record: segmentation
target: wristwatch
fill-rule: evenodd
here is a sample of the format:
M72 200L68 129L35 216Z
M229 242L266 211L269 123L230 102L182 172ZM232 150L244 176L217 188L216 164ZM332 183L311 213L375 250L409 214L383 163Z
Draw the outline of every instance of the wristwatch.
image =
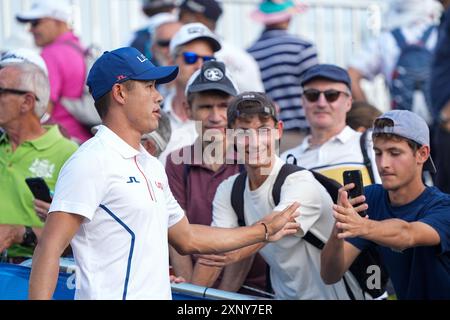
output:
M35 247L37 243L37 239L36 235L31 227L27 226L25 226L25 232L23 236L23 240L21 244L23 246L31 247Z

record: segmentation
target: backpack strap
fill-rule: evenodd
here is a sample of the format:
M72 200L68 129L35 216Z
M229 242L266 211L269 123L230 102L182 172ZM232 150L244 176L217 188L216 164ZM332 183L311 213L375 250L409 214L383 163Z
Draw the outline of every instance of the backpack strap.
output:
M285 163L281 168L276 178L272 191L272 195L275 206L279 204L280 200L281 188L284 183L286 178L291 174L295 172L305 170L305 168L297 166L293 164L289 164Z
M401 50L402 50L408 45L405 38L402 33L400 28L395 28L395 29L391 31L391 33L400 49Z
M325 188L331 197L333 201L333 203L337 203L338 198L339 190L342 186L339 182L315 171L311 170L310 172L312 173L316 180L318 180L321 185Z
M397 44L402 51L408 44L403 34L402 33L400 28L395 28L391 33L396 41ZM425 31L420 39L419 44L424 46L432 33L435 26L429 26Z
M297 165L297 161L296 157L292 154L288 154L286 157L286 163L290 163L290 161L288 160L292 159L292 163L293 165Z
M231 196L231 204L237 216L238 220L238 226L245 226L244 211L244 197L245 183L247 176L247 172L241 172L235 180L232 187Z
M428 40L428 39L432 33L435 28L435 26L430 26L423 34L420 40L423 45L425 45Z
M360 146L363 157L363 161L366 168L367 168L368 172L371 182L371 184L375 183L375 181L373 167L372 163L368 155L366 144L367 134L367 129L360 137Z

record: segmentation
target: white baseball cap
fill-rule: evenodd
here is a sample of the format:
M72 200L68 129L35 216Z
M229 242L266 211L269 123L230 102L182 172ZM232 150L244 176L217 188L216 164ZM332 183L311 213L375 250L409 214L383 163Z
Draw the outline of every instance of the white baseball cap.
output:
M1 55L0 62L0 66L4 66L10 63L16 63L27 62L32 63L38 66L43 71L46 76L48 76L48 70L44 60L39 54L32 50L27 48L17 48L19 49L14 49L7 51Z
M183 25L173 37L171 40L169 48L170 48L170 54L174 55L177 47L198 39L203 39L209 42L212 47L214 52L221 50L221 45L218 39L214 33L207 27L204 24L196 22L198 23L191 23Z
M67 0L35 0L29 10L16 15L16 19L20 22L24 23L43 18L52 18L60 21L67 22L71 22L72 12L71 3Z

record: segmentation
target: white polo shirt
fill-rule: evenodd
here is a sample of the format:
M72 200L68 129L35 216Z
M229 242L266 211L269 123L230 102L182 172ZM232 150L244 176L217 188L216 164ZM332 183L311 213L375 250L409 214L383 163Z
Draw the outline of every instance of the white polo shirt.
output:
M367 169L364 164L364 161L360 145L360 140L362 133L356 131L346 126L341 132L327 141L323 145L312 147L309 143L311 136L307 136L300 145L284 152L280 157L285 161L292 162L286 158L291 153L297 160L297 165L319 172L328 177L334 179L342 184L343 182L342 173L346 170L361 170L362 172L364 185L370 185L370 177ZM376 184L381 182L375 162L375 157L373 149L373 143L369 132L366 141L366 150L371 161Z
M105 126L101 126L95 137L83 144L64 165L58 179L50 211L61 211L80 215L86 218L71 242L77 268L77 278L79 285L75 294L75 299L171 299L168 250L168 228L180 221L185 214L171 193L163 166L157 159L148 154L142 146L138 152Z

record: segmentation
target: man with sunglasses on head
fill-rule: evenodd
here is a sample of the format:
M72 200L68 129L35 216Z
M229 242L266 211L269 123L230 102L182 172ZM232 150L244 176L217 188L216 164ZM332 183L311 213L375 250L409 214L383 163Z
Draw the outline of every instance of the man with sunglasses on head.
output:
M188 23L197 22L203 23L213 32L220 37L222 48L216 54L217 60L225 62L229 70L232 74L240 91L253 91L264 92L265 90L262 82L260 69L255 59L247 52L242 48L235 45L227 41L217 33L217 23L223 13L223 2L215 0L183 0L178 7L179 11L179 21L184 24Z
M51 92L50 93L49 111L52 121L59 124L64 127L73 140L79 143L84 142L92 136L89 129L85 127L73 116L69 112L61 102L62 97L73 99L81 98L83 92L86 75L86 69L84 53L84 49L79 40L72 31L70 23L72 19L72 6L68 0L55 1L51 0L35 0L30 9L21 13L16 16L17 20L22 23L28 23L36 45L42 48L41 55L45 61L48 69Z
M297 164L308 169L317 171L342 183L342 172L346 170L361 170L363 174L363 181L365 185L381 182L378 173L370 168L375 168L374 155L371 145L371 141L346 125L346 115L352 106L351 80L346 70L335 65L319 64L308 69L304 75L301 84L303 89L302 102L306 117L310 126L311 132L300 145L283 153L280 157L290 162L293 155ZM363 154L361 145L363 141L367 157Z
M166 157L172 152L185 146L193 144L197 137L194 121L190 120L188 114L188 107L185 92L187 82L194 72L201 68L204 61L214 60L214 53L221 49L221 44L215 35L204 25L200 23L189 23L181 27L171 40L169 48L171 59L171 64L175 64L179 66L179 75L174 81L175 90L166 97L164 103L163 108L168 114L171 121L172 131L171 139L166 149L159 158L165 164Z
M56 125L41 125L40 120L47 109L50 92L48 79L42 68L30 61L5 59L0 62L0 126L5 130L0 136L0 210L0 251L9 263L19 263L31 257L34 249L41 236L43 224L40 214L47 214L48 203L35 199L27 185L25 179L31 177L42 177L51 191L54 189L59 172L65 162L77 148L77 145L63 136Z

